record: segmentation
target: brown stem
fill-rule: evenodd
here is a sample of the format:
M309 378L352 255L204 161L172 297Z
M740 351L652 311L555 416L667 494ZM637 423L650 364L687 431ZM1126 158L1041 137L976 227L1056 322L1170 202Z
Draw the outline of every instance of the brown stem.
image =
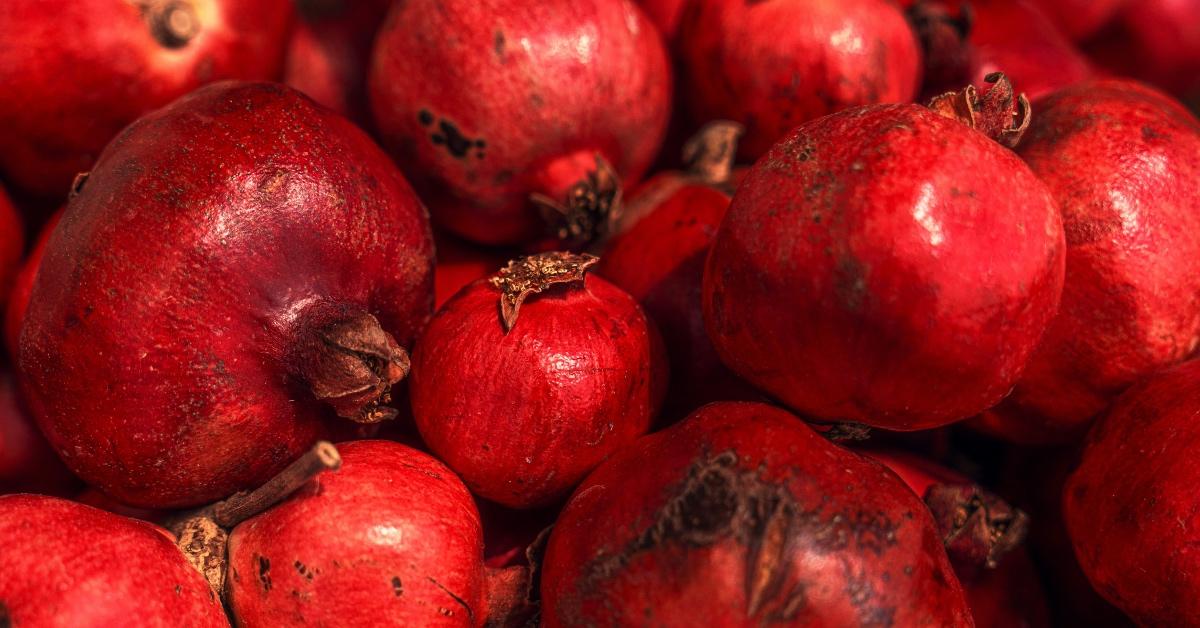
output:
M1025 94L1016 95L1011 83L1002 72L994 72L983 79L991 86L981 95L972 84L957 92L949 92L931 99L928 107L936 113L955 120L981 132L1005 146L1015 149L1031 122L1031 106Z
M688 166L688 172L702 182L715 187L727 186L730 181L736 156L738 141L745 131L744 126L736 122L725 120L717 120L708 123L689 139L683 148L683 160Z
M142 5L143 16L150 28L152 36L163 46L169 48L179 48L184 46L199 33L200 24L194 9L190 3L182 0L150 0Z
M501 292L499 303L502 324L506 333L515 326L521 306L529 295L539 293L556 284L566 284L583 281L588 270L599 261L598 257L586 253L580 254L558 251L553 251L512 260L489 281Z
M927 488L924 498L942 535L947 552L956 565L969 569L994 568L1002 557L1020 545L1028 530L1028 516L1022 511L1013 507L1003 500L973 484L938 484Z
M530 199L539 210L555 236L569 249L584 248L612 233L620 216L622 190L619 178L616 172L601 155L595 154L595 167L584 179L573 184L567 191L565 198L562 202L542 194L533 194Z

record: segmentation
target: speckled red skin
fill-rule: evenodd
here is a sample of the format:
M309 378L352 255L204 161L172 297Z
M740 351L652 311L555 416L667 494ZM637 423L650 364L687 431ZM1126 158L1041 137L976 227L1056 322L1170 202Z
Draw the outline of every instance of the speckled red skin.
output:
M1110 21L1115 18L1122 5L1141 2L1144 0L1034 0L1035 4L1049 17L1064 35L1075 41L1081 41L1096 33Z
M887 105L860 108L823 118L798 128L756 164L737 191L708 258L704 283L706 328L718 352L735 373L804 414L824 420L847 420L895 430L927 429L971 416L995 404L1009 391L1056 310L1062 284L1064 247L1061 219L1048 190L1014 154L982 134L918 105Z
M77 491L80 483L66 468L50 446L20 402L11 374L7 372L0 373L0 494L16 492L32 492L57 495L69 495Z
M48 241L64 210L60 209L47 220L28 254L17 271L5 306L4 333L5 345L13 362L17 360L20 328L29 304L30 293Z
M546 227L528 196L537 192L561 201L567 189L595 168L594 154L602 155L628 185L637 181L652 162L664 134L670 107L672 79L660 35L631 0L422 0L395 4L376 41L369 81L370 102L380 134L430 206L434 219L447 229L474 241L495 244L528 241L542 235ZM446 139L448 133L462 140L461 146Z
M446 234L435 234L437 258L435 278L435 303L439 308L460 290L475 281L493 274L513 257L510 251L475 245Z
M1051 190L1062 212L1067 240L1066 277L1060 311L1008 402L982 420L987 431L1024 443L1066 442L1080 438L1090 422L1123 389L1160 368L1188 357L1200 342L1200 191L1194 183L1200 179L1200 124L1176 102L1152 89L1129 81L1101 80L1066 89L1034 103L1034 122L1018 151Z
M1194 108L1200 107L1200 0L1130 0L1112 28L1106 31L1088 50L1100 63L1118 74L1135 77L1152 83L1191 103Z
M685 13L679 28L679 54L683 68L680 80L688 96L684 102L696 123L725 118L745 124L746 131L739 144L739 156L752 161L766 152L785 133L801 123L854 106L878 103L911 101L920 81L920 51L915 36L898 7L885 0L777 0L770 2L746 2L742 0L713 0L695 3Z
M1001 70L1030 100L1090 78L1093 72L1088 60L1071 42L1064 37L1037 7L1024 0L972 0L971 5L976 15L968 39L970 47L970 74L966 79L981 87L985 84L984 77ZM1039 112L1035 107L1033 116L1036 122Z
M499 314L500 291L485 280L477 281L454 297L435 315L419 341L413 357L410 391L418 429L431 451L461 475L472 492L508 507L521 508L541 507L565 496L602 460L648 431L664 396L668 373L664 348L654 325L631 296L600 277L588 274L583 283L559 284L525 300L514 327L505 334Z
M830 443L789 413L763 404L730 402L706 405L680 424L642 439L606 461L578 488L551 532L541 582L543 620L546 627L596 624L676 626L848 625L971 626L970 614L932 521L922 502L883 466ZM747 516L756 506L779 514L758 528ZM749 590L763 590L757 610L751 607ZM744 491L720 490L734 485L733 476L746 487ZM731 519L730 514L737 504L750 507ZM756 571L766 587L754 587Z
M321 625L426 626L477 626L483 623L483 543L479 515L470 494L449 468L428 455L391 441L359 441L338 446L344 463L339 471L322 473L281 504L236 526L230 537L227 578L232 612L240 626Z
M0 497L0 619L13 626L66 626L229 627L220 603L198 571L189 565L162 528L69 501L46 496L18 494Z
M426 213L400 174L370 139L352 124L288 88L276 84L228 82L204 88L133 124L107 149L52 236L35 282L22 333L20 363L30 404L48 438L75 472L117 499L133 505L159 508L198 505L262 483L312 444L333 412L290 373L300 368L290 353L297 338L306 337L312 311L325 304L345 304L371 312L400 345L408 347L432 308L432 241Z
M6 0L0 4L0 31L8 33L0 44L0 145L0 169L8 182L38 196L62 199L77 172L89 170L105 145L131 121L211 81L230 78L276 79L280 71L292 9L289 0L187 0L199 22L198 34L181 48L168 48L154 38L136 3L123 0L76 0L52 5L39 0Z
M1192 463L1200 441L1200 426L1195 419L1200 410L1200 361L1190 361L1158 373L1123 394L1089 434L1079 465L1068 479L1064 491L1064 517L1075 552L1084 571L1097 591L1140 625L1182 626L1200 624L1200 601L1194 593L1200 589L1200 557L1195 548L1200 546L1200 498L1195 489L1200 480L1200 468Z
M24 248L25 240L23 223L17 210L3 188L0 186L0 309L6 306L13 288L15 279L21 264L21 258Z

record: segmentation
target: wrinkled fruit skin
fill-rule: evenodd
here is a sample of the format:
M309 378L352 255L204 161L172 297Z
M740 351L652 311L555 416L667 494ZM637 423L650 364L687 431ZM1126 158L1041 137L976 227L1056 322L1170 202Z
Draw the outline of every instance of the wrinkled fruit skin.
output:
M1200 542L1200 501L1194 488L1200 480L1200 468L1191 463L1200 444L1200 426L1195 419L1200 410L1200 362L1191 361L1159 373L1123 394L1091 431L1079 465L1068 480L1064 490L1064 513L1068 531L1084 572L1099 593L1129 615L1138 625L1195 625L1200 622L1200 600L1193 594L1200 589L1200 559L1194 549Z
M971 626L969 610L926 508L914 494L881 465L828 442L790 413L762 404L729 402L707 405L676 426L643 439L607 460L575 492L550 535L541 583L544 625L552 627L597 624L675 626L848 625Z
M535 192L562 201L567 189L596 167L595 154L603 157L628 185L638 180L651 163L664 133L670 109L671 74L658 31L630 0L453 0L446 2L420 1L396 3L376 41L369 81L371 107L382 138L429 204L435 220L450 231L474 241L495 244L528 241L544 234L544 223L528 197Z
M1089 49L1099 62L1115 72L1150 82L1192 104L1194 108L1200 107L1200 0L1130 0L1113 27Z
M344 462L338 472L324 472L281 504L238 525L230 536L228 578L231 591L231 608L240 626L321 625L480 626L483 606L483 542L479 516L468 490L451 470L427 454L391 441L358 441L337 446Z
M139 3L122 0L80 0L51 4L38 0L6 0L0 4L0 31L9 33L0 44L0 84L5 87L0 99L0 168L6 180L30 193L61 200L77 173L89 170L102 149L125 125L206 83L222 79L277 79L292 11L289 0L184 0L159 3L160 7L174 6L190 17L194 35L181 45L150 25L158 11L149 2L144 12Z
M1106 80L1087 83L1058 92L1034 104L1034 121L1018 152L1051 190L1062 212L1067 244L1066 276L1060 310L1009 401L983 420L992 431L1019 442L1061 442L1080 438L1091 419L1125 388L1153 372L1187 357L1200 344L1200 188L1200 123L1170 98L1150 88L1126 81Z
M965 78L977 85L983 85L983 78L995 72L1003 71L1023 93L1032 99L1090 78L1093 72L1086 58L1055 27L1037 8L1024 0L974 0L970 3L976 14L968 40L970 44L970 74ZM1040 111L1035 108L1033 120L1037 121Z
M49 240L54 228L61 219L64 209L59 209L47 220L28 254L17 270L5 307L4 336L5 345L14 363L19 356L19 337L21 326L27 309L35 278Z
M1075 41L1081 41L1094 34L1115 17L1123 5L1141 2L1145 0L1034 0L1035 4L1045 13L1066 36Z
M1013 153L962 124L915 105L887 105L861 108L829 116L798 128L756 164L737 191L708 258L703 290L707 329L719 354L734 372L804 414L827 420L847 420L898 430L924 429L962 419L993 405L1010 390L1056 309L1062 284L1064 244L1059 214L1048 191Z
M46 496L18 494L0 497L0 621L7 626L66 626L87 627L124 626L169 627L176 626L229 627L220 602L197 570L188 564L165 530L144 522L133 520L69 501Z
M0 494L16 492L34 492L46 494L68 494L77 489L79 482L65 467L43 436L20 402L11 374L3 371L0 375Z
M598 276L587 276L582 284L557 285L529 298L521 307L516 325L505 334L499 314L500 291L486 280L476 282L451 299L429 323L414 353L410 388L413 410L419 431L432 452L454 469L475 494L513 508L540 507L564 496L600 461L647 432L662 400L667 380L665 353L653 324L632 297Z
M920 52L916 39L899 8L884 0L778 0L771 2L746 2L742 0L713 0L690 4L679 27L679 53L684 70L680 79L690 97L684 100L697 124L714 119L731 119L747 126L738 154L745 160L757 159L788 131L799 124L847 108L867 104L910 101L916 93L920 76Z
M227 82L203 88L132 125L107 149L51 237L35 283L22 332L20 360L31 407L52 444L80 477L129 505L162 508L203 504L265 481L324 433L323 419L333 414L302 381L313 361L295 353L332 311L366 311L402 346L408 346L432 310L432 241L426 214L402 176L368 137L348 122L288 88L275 84ZM275 121L269 133L263 133L264 121Z

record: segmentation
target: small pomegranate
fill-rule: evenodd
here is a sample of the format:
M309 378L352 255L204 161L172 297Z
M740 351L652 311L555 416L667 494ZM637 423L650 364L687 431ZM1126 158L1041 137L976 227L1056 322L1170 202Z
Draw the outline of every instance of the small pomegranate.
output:
M62 217L63 209L59 209L47 220L27 256L20 266L14 278L5 308L4 331L4 342L14 363L18 356L20 329L29 303L30 293L48 241L55 227Z
M677 425L642 439L609 458L577 489L550 534L541 581L543 622L550 627L594 624L676 626L847 625L918 625L971 626L970 613L927 509L898 478L881 465L830 443L789 413L764 404L727 402L707 405Z
M52 4L41 0L5 0L0 3L0 31L7 34L0 43L0 159L0 168L7 181L29 193L60 199L77 173L88 170L107 143L131 121L209 82L227 78L276 79L280 71L292 9L289 0L77 0Z
M218 599L169 538L169 533L157 526L54 497L20 494L0 496L0 626L144 626L148 627L195 626L230 626Z
M670 70L660 37L651 23L631 0L417 0L395 4L376 41L369 81L371 105L380 134L431 207L434 219L452 232L478 242L494 244L528 242L547 230L530 195L538 195L543 212L560 239L584 243L604 231L615 191L615 176L630 184L637 181L654 159L668 120L671 94Z
M0 373L0 494L19 492L32 492L59 495L69 495L78 489L79 480L69 472L39 430L20 402L11 374L6 371Z
M770 2L746 2L742 0L710 0L690 4L679 25L678 42L686 104L696 122L727 118L744 124L747 132L740 145L740 155L749 161L757 158L794 126L846 108L877 103L910 101L916 93L920 76L920 52L916 39L899 8L886 0L777 0Z
M4 189L0 186L0 310L8 302L20 264L24 246L24 228L19 214Z
M1099 593L1130 616L1138 625L1179 626L1200 624L1200 600L1193 594L1200 589L1200 555L1195 550L1200 544L1200 498L1195 489L1200 479L1200 468L1193 464L1196 448L1200 446L1200 426L1195 419L1200 410L1200 361L1191 361L1157 373L1124 393L1091 431L1078 468L1070 475L1064 490L1064 515L1069 535L1085 574Z
M1066 36L1075 41L1081 41L1096 33L1117 15L1118 11L1125 5L1144 1L1137 0L1034 0L1035 4L1043 11Z
M1009 401L983 419L984 428L1018 442L1037 443L1069 441L1081 437L1091 419L1125 388L1158 369L1186 358L1200 344L1200 191L1194 184L1200 177L1200 123L1169 97L1129 81L1101 80L1067 88L1037 102L1038 115L1018 152L1052 191L1062 212L1067 244L1066 278L1060 310Z
M566 495L587 473L609 455L648 431L662 399L667 377L664 353L656 329L632 297L600 277L584 277L596 260L592 255L551 252L514 260L491 279L478 281L459 292L437 313L424 332L414 354L410 390L416 424L429 449L461 475L472 492L511 508L544 506Z
M366 424L390 417L390 388L408 372L407 346L427 320L432 306L432 241L425 211L399 172L360 129L291 89L275 84L226 82L204 88L132 124L101 157L51 237L34 284L21 335L20 363L31 407L46 435L74 472L115 498L134 506L165 508L203 504L266 480L327 431L324 419L334 413Z
M1129 0L1111 29L1088 48L1098 62L1115 72L1150 82L1189 102L1194 107L1200 107L1200 0Z
M1056 310L1062 284L1064 246L1061 219L1049 191L1017 157L988 135L1015 144L1028 121L1028 104L1002 76L992 76L995 85L981 96L973 87L937 99L931 106L887 105L853 109L800 126L756 164L737 191L709 254L704 281L704 308L708 332L718 353L734 372L799 411L822 420L858 422L895 430L925 429L969 417L995 404L1010 390Z

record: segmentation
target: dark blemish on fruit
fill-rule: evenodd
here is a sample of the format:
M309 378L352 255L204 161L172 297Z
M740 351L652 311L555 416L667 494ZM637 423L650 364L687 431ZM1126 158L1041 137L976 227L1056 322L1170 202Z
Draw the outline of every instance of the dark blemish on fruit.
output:
M297 560L294 562L294 566L300 575L311 581L315 574L315 570L308 569L301 561Z
M392 589L396 597L401 597L403 593L402 580L397 576L393 576L391 580Z
M1141 132L1143 139L1147 141L1162 139L1164 136L1156 131L1153 127L1147 125L1142 127Z
M506 40L504 34L500 31L496 31L494 35L494 44L493 46L495 53L502 63L506 62L505 53Z
M11 628L12 624L11 616L6 605L2 602L0 602L0 628Z
M473 611L467 603L460 597L455 594L431 577L427 577L428 580L448 595L459 605L465 609L472 624L474 616ZM453 615L453 612L443 608L439 608L439 612L442 612L444 615L449 616Z
M535 94L531 94L530 99L531 105L536 108L541 108L544 104L544 100L539 94L533 93Z
M418 120L421 125L426 126L432 124L434 119L432 114L427 110L423 109L418 112Z
M182 594L182 586L177 584L174 588L174 593L178 596Z
M258 556L259 572L258 577L262 586L265 591L270 591L272 587L272 584L270 576L270 560L263 556Z
M444 145L452 156L460 159L466 156L469 150L476 145L476 140L469 138L462 134L455 124L445 119L441 119L438 123L439 131L432 133L431 140L436 145Z
M503 169L496 173L494 180L494 184L501 185L507 183L513 178L515 174L513 170L509 169Z

